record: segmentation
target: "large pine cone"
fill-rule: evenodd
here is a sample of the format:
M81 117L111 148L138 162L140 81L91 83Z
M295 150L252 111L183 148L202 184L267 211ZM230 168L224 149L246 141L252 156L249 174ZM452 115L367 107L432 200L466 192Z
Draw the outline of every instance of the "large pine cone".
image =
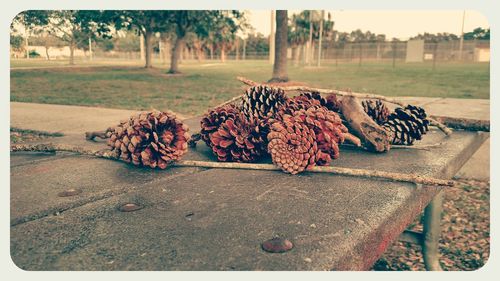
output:
M232 104L229 104L224 106L213 109L206 113L201 120L201 128L200 132L201 138L207 145L207 146L212 147L212 143L209 136L218 130L222 123L229 119L236 119L236 117L239 113L239 109Z
M253 118L247 119L241 112L233 116L232 114L227 116L227 119L218 126L215 132L208 134L209 141L208 145L217 157L219 161L228 162L254 162L266 153L266 134L259 130L259 120Z
M107 135L109 139L107 143L111 148L117 152L121 160L138 165L148 166L152 168L158 167L163 170L172 162L178 160L187 150L187 142L190 137L188 133L188 127L179 120L172 111L163 112L155 111L150 112L143 112L130 117L128 121L121 122L120 124L113 128L108 129Z
M343 125L340 116L336 113L327 109L326 107L313 107L306 110L301 110L294 112L294 116L299 118L315 132L318 147L322 153L320 157L316 160L316 164L321 166L324 165L329 165L332 159L337 159L339 156L339 144L344 143L344 133L348 132L347 127Z
M380 125L384 123L388 120L388 116L390 115L390 112L386 105L381 101L379 100L363 100L362 103L364 110L376 123Z
M247 118L255 118L257 119L272 118L287 101L287 97L282 89L268 86L264 85L259 85L248 88L245 93L242 100L242 110Z
M321 152L318 147L316 140L316 136L313 129L309 128L307 124L298 116L284 115L282 121L276 120L271 123L270 132L267 137L269 142L268 146L268 150L272 157L272 161L284 171L292 174L296 174L314 166L317 160L321 156Z
M423 134L425 134L428 130L429 121L424 109L416 106L409 105L404 108L396 108L394 112L388 116L388 120L381 125L392 134L392 143L399 145L412 145L415 140L421 140Z

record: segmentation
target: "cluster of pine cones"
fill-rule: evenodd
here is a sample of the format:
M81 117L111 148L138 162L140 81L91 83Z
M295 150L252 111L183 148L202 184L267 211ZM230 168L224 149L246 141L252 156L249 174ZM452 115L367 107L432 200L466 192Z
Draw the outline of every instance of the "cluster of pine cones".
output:
M396 108L392 113L382 101L378 100L364 100L362 104L366 113L378 124L380 125L389 132L392 138L392 144L401 145L412 145L415 140L421 140L423 135L429 130L429 121L424 109L418 106L408 105L404 108L400 107Z
M315 92L306 92L294 97L288 97L282 89L263 85L248 88L239 105L230 104L210 110L201 120L200 137L213 152L219 161L238 162L254 162L269 154L274 163L287 173L295 174L317 165L329 165L332 160L339 157L339 147L349 132L341 119L340 102L334 94L324 97ZM186 153L190 137L188 127L184 124L170 111L162 112L154 110L137 114L106 131L107 143L121 160L137 165L163 169ZM410 145L428 131L429 121L423 108L410 105L403 108L396 108L393 113L379 100L364 100L362 104L366 113L378 124L390 133L393 144Z
M286 172L295 174L307 169L316 165L329 165L332 160L339 157L339 144L344 141L344 134L349 131L343 124L338 112L340 106L335 94L324 98L318 93L303 93L295 97L288 97L282 89L272 87L264 85L249 87L245 93L239 106L227 105L210 110L201 120L201 138L217 157L219 161L248 162L255 162L263 156L270 154L273 162Z

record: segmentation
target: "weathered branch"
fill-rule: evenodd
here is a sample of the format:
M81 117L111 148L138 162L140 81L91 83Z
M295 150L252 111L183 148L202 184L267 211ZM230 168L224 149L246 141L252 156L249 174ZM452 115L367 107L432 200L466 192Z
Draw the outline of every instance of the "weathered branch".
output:
M430 117L428 117L426 118L430 121L430 125L436 126L437 127L442 131L448 136L452 134L453 132L452 130L447 127L447 126L436 120Z
M106 129L105 131L101 131L85 132L85 136L87 140L93 140L97 137L98 137L102 139L106 139L107 138L106 133L108 132Z
M328 173L341 175L383 179L395 181L409 182L418 184L429 185L450 186L454 186L454 181L438 179L412 174L393 173L389 172L370 170L345 168L326 166L316 166L307 171L321 173ZM120 160L116 152L108 149L98 150L87 149L80 147L62 144L55 144L49 143L47 144L16 144L11 146L11 152L22 151L52 152L61 151L65 151L78 153L82 155L87 155L107 159ZM241 169L264 170L281 171L280 167L270 164L236 163L232 162L212 162L202 161L182 160L174 163L174 166L183 167L227 168L232 169Z
M361 147L362 145L361 140L357 137L349 133L344 133L343 135L345 139L346 140L351 143L355 145L357 147Z
M369 116L365 112L358 99L352 96L348 97L347 96L342 98L341 106L341 110L346 121L349 126L354 132L363 142L368 149L377 152L384 152L390 150L391 145L390 141L390 137L387 131L380 126Z
M43 152L53 152L62 151L78 153L78 154L98 157L102 158L118 160L119 158L115 151L112 151L108 149L99 150L87 149L82 147L63 144L45 143L40 144L15 144L11 145L10 150L12 152L24 151Z
M240 96L238 96L231 98L231 99L224 102L214 107L216 108L221 107L228 104L232 103L236 101L241 100L242 96L241 94Z
M484 120L464 118L458 118L442 116L431 116L431 118L437 122L438 121L453 129L459 129L471 131L483 131L490 132L490 120Z
M398 100L380 95L373 94L367 93L359 93L330 89L324 89L305 86L301 85L287 86L281 86L278 84L268 84L273 86L278 87L286 91L306 91L317 92L325 94L335 94L339 96L347 96L360 98L371 99L377 99L402 106L406 106L406 104ZM260 85L258 84L268 85L265 83L258 83L243 77L237 77L237 79L247 85L251 86Z
M360 169L345 168L329 166L315 166L306 171L320 173L326 173L349 176L356 176L370 178L375 178L396 181L408 182L426 185L453 186L455 181L451 180L445 180L421 176L422 175L396 173L380 171ZM182 160L173 164L176 166L185 167L225 168L228 169L245 169L258 170L281 171L280 168L272 164L235 163L233 162L211 162L187 160Z

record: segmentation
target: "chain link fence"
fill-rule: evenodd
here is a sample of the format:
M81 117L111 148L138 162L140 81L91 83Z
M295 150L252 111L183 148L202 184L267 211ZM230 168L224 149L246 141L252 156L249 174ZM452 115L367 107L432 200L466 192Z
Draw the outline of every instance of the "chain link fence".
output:
M434 63L451 62L464 62L468 63L479 62L489 62L490 40L466 40L460 47L460 40L432 42L422 42L420 49L411 49L407 41L371 42L356 42L337 45L326 42L322 45L321 56L321 63L335 64L342 63L353 63L361 65L372 62L382 62L396 64L408 61L408 52L412 52L412 56L419 58L423 62L430 61ZM318 52L317 45L313 44L313 48L309 49L306 45L289 47L288 54L289 62L294 65L317 65ZM113 59L134 61L141 60L141 52L119 52L113 51L107 52L97 49L92 53L92 58L96 60L102 59L107 60ZM234 48L225 54L225 60L269 60L269 52L261 52L237 50ZM221 54L216 52L211 55L207 50L201 53L201 58L197 58L200 53L186 48L181 54L181 61L221 61ZM169 63L170 59L170 50L164 50L160 53L157 49L152 55L153 60ZM88 52L82 52L79 59L90 59Z

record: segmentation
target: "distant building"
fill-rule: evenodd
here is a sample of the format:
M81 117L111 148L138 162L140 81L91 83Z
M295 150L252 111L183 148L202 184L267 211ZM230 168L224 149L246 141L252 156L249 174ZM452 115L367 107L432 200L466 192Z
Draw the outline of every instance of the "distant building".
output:
M488 46L483 46L479 45L474 48L474 61L479 62L489 62L490 60L490 47Z
M424 56L424 40L410 40L407 42L406 55L406 62L423 62Z

